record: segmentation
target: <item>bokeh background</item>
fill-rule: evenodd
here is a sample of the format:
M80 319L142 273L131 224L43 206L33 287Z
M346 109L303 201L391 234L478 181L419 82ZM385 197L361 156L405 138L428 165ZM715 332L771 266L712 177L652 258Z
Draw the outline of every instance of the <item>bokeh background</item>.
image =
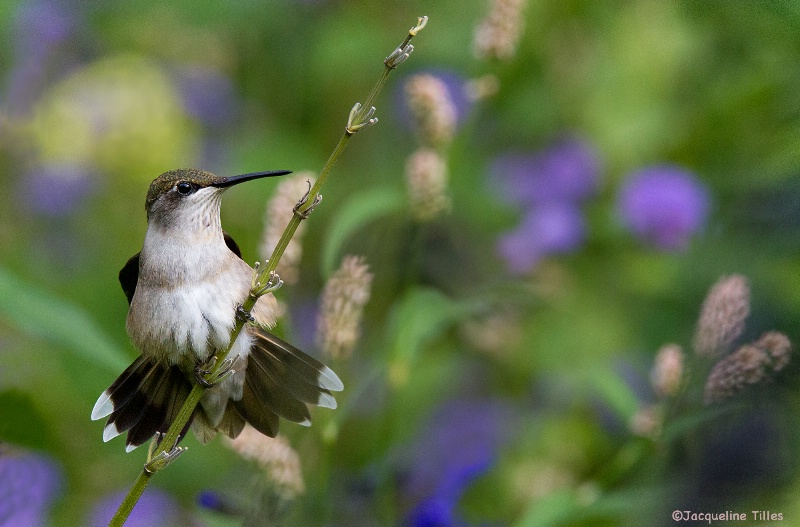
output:
M245 459L219 439L204 447L188 436L189 453L155 477L130 525L531 526L673 525L672 510L747 513L740 525L758 524L752 510L779 512L785 525L800 524L798 361L717 403L704 404L704 384L717 358L695 354L692 344L703 298L720 277L735 274L748 278L751 315L730 350L772 329L800 339L800 46L800 5L791 1L455 1L98 2L31 0L0 4L0 526L102 525L145 461L144 447L125 455L122 438L102 443L102 423L88 420L95 399L136 355L123 329L127 305L116 279L119 268L140 248L146 226L143 203L149 181L168 169L191 166L226 175L272 169L319 170L341 134L351 105L366 98L387 56L421 14L431 19L413 42L417 50L392 76L376 104L379 124L356 135L322 191L325 198L306 224L297 281L277 293L286 310L275 332L330 364L346 384L337 410L314 409L311 429L283 422L281 446L263 446L272 465ZM373 277L356 348L331 358L315 336L323 287L345 255L360 255ZM251 263L269 256L259 253L267 207L280 181L262 180L226 193L221 217ZM658 349L672 342L683 350L678 387L665 394L653 388L650 376ZM408 159L422 147L431 155L422 170ZM444 118L443 138L425 133ZM407 87L422 77L422 96ZM288 470L294 487L278 476Z

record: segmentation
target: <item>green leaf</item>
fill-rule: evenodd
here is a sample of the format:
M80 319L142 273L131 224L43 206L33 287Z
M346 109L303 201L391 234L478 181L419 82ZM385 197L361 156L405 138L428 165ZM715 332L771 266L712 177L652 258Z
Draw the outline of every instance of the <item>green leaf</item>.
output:
M530 507L521 520L514 524L514 527L552 527L560 525L564 523L581 508L577 501L573 491L569 490L565 490L553 493L537 501Z
M602 399L613 411L627 422L635 415L639 408L639 402L637 396L619 375L611 369L606 367L602 368L593 369L589 377L597 393Z
M25 333L42 339L64 348L95 364L117 372L127 367L130 361L122 349L113 342L84 309L76 305L57 298L42 289L21 280L0 266L0 315L19 330Z
M322 255L322 267L324 276L329 276L336 268L339 262L340 254L345 243L358 229L377 218L398 210L405 205L404 196L395 189L383 187L369 190L355 194L339 208L338 214L334 217L325 239Z
M417 288L409 291L394 308L390 318L390 329L389 334L392 366L389 375L395 383L404 383L410 369L424 345L440 335L454 323L475 312L480 304L475 301L464 302L452 300L435 290L426 288Z
M687 412L667 421L664 426L661 436L662 441L670 441L681 436L689 433L716 420L742 410L742 406L734 404L727 405L717 405Z
M36 449L46 449L50 441L51 436L47 422L35 406L29 394L16 390L11 390L0 393L0 442L6 442L16 445Z
M237 516L231 516L199 509L194 513L198 518L202 520L203 524L209 527L241 527L242 523L242 519Z
M573 525L578 522L589 525L597 523L601 519L614 520L614 524L620 524L620 518L646 515L665 500L667 495L668 487L640 487L630 490L603 493L601 488L594 489L583 486L582 488L560 490L534 502L514 527L555 527L565 525Z

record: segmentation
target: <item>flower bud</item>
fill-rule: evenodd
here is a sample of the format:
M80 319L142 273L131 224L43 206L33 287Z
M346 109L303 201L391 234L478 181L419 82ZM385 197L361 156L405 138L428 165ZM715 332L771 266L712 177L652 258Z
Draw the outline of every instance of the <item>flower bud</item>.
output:
M283 179L278 185L273 196L267 204L265 215L265 226L259 251L262 259L267 260L271 255L293 215L293 209L297 202L310 189L309 184L313 185L315 178L313 172L300 172L288 178ZM305 230L305 222L300 222L294 235L287 246L279 263L276 271L284 282L288 284L296 283L299 277L299 266L302 255L302 237Z
M360 324L364 307L369 299L373 275L368 272L368 266L361 257L351 255L344 258L341 266L329 279L323 291L317 329L317 342L326 354L334 358L346 358L351 354L360 335Z
M525 0L492 0L489 15L476 27L473 44L476 58L481 59L492 58L502 60L509 60L516 54L517 46L523 27L523 19L522 12L525 6Z
M422 144L427 146L438 147L447 146L453 140L458 114L457 109L445 81L432 74L418 74L411 77L405 84L405 93L408 100L408 106L414 118L415 127Z
M705 385L704 402L709 404L729 398L742 390L749 385L758 384L766 378L767 372L766 368L771 360L765 351L754 345L744 345L736 351L720 360L712 369Z
M417 221L424 222L430 220L449 210L452 202L447 194L448 184L448 171L445 159L434 150L423 148L414 152L409 158L406 164L406 181L412 215Z
M279 435L274 438L263 435L247 424L236 439L224 438L225 444L245 459L256 463L265 471L270 481L275 484L280 494L285 498L292 498L303 493L305 489L299 456L285 437Z
M746 317L749 315L750 303L750 291L747 279L740 275L732 275L721 278L710 290L703 303L700 314L694 339L694 348L696 353L703 356L718 356L742 333Z
M657 354L651 374L651 383L655 391L658 395L667 397L675 395L679 389L682 381L683 373L683 353L681 347L675 344L668 344L661 347Z

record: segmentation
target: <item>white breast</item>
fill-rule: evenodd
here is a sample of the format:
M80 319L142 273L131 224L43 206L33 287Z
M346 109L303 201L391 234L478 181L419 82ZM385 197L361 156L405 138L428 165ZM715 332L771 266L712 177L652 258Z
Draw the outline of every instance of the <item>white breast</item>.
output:
M227 248L221 235L193 240L191 244L153 228L149 228L141 255L139 279L127 319L127 328L132 341L142 353L172 363L195 363L198 359L203 360L227 346L231 329L235 321L235 306L246 298L250 283L249 267L240 260Z

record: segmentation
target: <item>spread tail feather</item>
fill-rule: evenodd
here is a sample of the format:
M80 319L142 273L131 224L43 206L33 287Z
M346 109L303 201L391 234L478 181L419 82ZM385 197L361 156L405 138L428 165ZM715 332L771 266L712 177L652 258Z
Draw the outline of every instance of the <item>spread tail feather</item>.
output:
M249 352L242 399L235 402L235 408L241 416L255 428L267 436L273 437L278 433L279 417L307 426L310 425L310 415L307 404L311 404L330 408L336 408L336 402L330 392L343 390L343 386L338 377L330 368L291 345L264 331L253 331L255 337L254 344Z
M206 444L220 431L232 438L238 437L246 421L266 436L277 436L280 417L306 426L310 425L309 404L336 409L336 401L330 392L343 390L342 382L331 369L293 346L262 330L253 329L254 343L248 355L241 400L228 399L230 393L226 396L203 399L190 420L181 432L180 439L186 434L190 426L200 441ZM149 440L158 432L166 432L191 390L190 378L176 365L163 365L140 355L98 399L91 414L93 421L108 416L103 436L105 442L127 431L126 450L130 451ZM208 390L224 390L224 383ZM224 412L219 406L225 404Z
M241 432L245 425L245 420L237 410L233 401L229 400L227 404L221 420L216 426L212 425L206 413L202 407L199 407L195 410L191 428L196 437L202 444L206 444L214 438L218 431L223 433L232 439L237 437Z
M127 431L126 450L129 451L148 441L158 432L166 432L191 390L191 386L186 377L177 366L164 366L140 355L100 397L95 405L91 416L93 420L108 416L103 435L104 442ZM181 433L182 438L188 429L188 425Z

